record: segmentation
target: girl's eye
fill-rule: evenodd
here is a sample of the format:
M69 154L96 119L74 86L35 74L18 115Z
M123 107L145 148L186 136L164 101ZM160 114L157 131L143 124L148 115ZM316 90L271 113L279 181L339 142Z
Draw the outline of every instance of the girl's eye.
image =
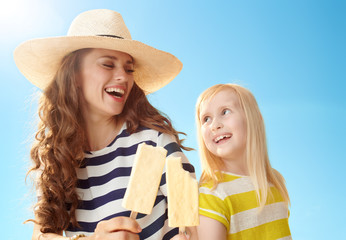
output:
M127 69L126 72L131 74L135 71L133 69Z
M231 112L230 111L229 109L224 109L222 112L223 115L225 115Z
M203 120L203 124L209 122L210 121L210 117L208 116L206 117L204 117Z

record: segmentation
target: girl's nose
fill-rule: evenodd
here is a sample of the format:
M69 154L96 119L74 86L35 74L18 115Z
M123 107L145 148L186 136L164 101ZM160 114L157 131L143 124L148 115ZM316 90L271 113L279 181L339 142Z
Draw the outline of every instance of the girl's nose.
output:
M211 127L212 131L215 131L222 128L223 126L222 122L218 119L216 117L212 123Z

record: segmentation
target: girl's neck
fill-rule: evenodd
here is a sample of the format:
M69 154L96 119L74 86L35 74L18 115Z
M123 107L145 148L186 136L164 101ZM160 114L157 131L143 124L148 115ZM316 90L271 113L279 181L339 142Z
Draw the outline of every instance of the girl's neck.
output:
M222 159L224 164L223 169L224 171L236 174L236 175L240 175L249 176L249 174L245 157L241 157L243 158L233 159Z
M123 124L123 120L118 118L112 117L110 118L103 118L93 119L89 118L85 120L87 138L89 147L88 151L94 151L102 149L108 146L114 139L118 134Z
M232 165L234 166L229 166L225 167L224 171L227 172L232 173L237 175L248 176L249 176L249 172L248 172L247 168L245 168L241 166L236 166Z

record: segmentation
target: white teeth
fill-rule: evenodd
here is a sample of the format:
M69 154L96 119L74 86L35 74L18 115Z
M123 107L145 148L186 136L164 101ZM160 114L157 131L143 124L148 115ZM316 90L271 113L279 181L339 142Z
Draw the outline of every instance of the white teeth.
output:
M116 92L122 94L124 94L125 91L123 89L117 88L106 88L105 91L108 92Z
M230 135L220 135L222 136L218 136L218 137L214 139L214 142L218 143L219 141L225 138L229 138L232 136Z

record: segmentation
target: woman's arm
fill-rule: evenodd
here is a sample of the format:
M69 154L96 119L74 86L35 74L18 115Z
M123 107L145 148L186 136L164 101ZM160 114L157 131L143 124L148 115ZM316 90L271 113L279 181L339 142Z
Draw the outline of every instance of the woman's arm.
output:
M197 228L198 234L198 239L201 240L208 240L212 239L225 240L227 239L227 230L225 226L220 222L211 218L206 217L202 215L200 215L200 224Z
M70 238L63 237L62 234L46 233L42 233L40 230L41 226L37 224L34 224L33 234L32 236L32 240L66 240Z
M95 231L91 236L78 238L81 240L95 240L99 239L106 240L122 239L131 240L139 240L139 236L138 233L142 230L136 220L126 217L117 217L109 220L99 222L96 227ZM69 240L69 237L63 237L62 234L44 233L40 232L40 225L35 224L33 233L32 240Z

